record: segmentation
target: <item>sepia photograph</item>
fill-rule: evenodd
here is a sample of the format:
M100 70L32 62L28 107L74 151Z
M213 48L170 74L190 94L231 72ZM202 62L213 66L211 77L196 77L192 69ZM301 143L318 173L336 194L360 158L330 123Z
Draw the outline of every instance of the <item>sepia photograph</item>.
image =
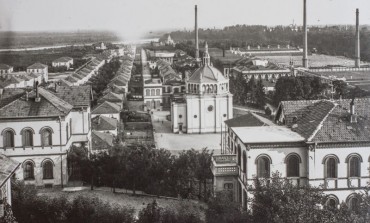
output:
M75 0L0 0L0 223L370 223L370 0Z

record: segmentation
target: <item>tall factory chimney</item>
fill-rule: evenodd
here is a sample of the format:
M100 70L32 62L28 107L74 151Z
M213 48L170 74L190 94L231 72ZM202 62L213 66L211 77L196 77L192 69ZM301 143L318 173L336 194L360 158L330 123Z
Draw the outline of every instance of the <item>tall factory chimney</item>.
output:
M360 37L359 20L359 9L356 9L356 31L355 42L355 66L356 68L360 68Z
M199 58L199 48L198 33L198 28L197 13L197 5L195 5L195 45L196 49L195 56L196 61L197 61L201 60Z
M307 44L307 5L306 1L308 0L302 0L304 1L303 6L303 29L304 33L303 40L303 55L302 64L304 68L308 68L308 61Z

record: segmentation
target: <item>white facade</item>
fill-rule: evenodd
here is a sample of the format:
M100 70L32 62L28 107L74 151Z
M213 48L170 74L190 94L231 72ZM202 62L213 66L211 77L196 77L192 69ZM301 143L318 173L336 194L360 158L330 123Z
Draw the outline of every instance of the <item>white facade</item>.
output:
M334 201L337 206L343 202L347 202L350 206L353 201L354 193L361 193L370 182L370 143L368 130L361 127L367 123L366 119L359 118L367 114L370 100L365 98L353 100L328 101L324 100L300 101L294 101L282 102L275 120L279 123L284 123L283 127L270 123L266 123L273 126L239 127L228 127L226 148L229 154L225 155L217 155L213 157L212 171L214 175L214 187L216 191L228 189L234 191L234 200L246 206L248 197L253 195L253 182L258 178L271 178L272 174L277 172L284 178L290 179L293 184L302 186L309 184L315 187L322 187L324 193L329 195L328 201Z
M232 118L233 112L232 95L229 91L229 80L223 76L224 75L210 64L210 58L208 52L208 47L206 44L206 48L202 66L191 75L189 79L186 80L186 94L184 98L184 102L174 102L171 106L171 114L172 128L174 133L179 133L183 132L192 133L212 133L221 132L222 128L222 123L226 120Z

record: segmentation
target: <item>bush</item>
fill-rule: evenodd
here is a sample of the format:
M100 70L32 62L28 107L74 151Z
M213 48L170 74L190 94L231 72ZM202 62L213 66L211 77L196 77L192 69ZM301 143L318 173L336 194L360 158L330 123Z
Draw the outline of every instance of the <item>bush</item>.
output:
M186 212L186 210L181 210L177 212L176 212L158 207L157 202L154 200L152 203L148 204L146 208L145 208L139 212L139 218L137 222L140 223L200 223L202 222L199 216L196 215L192 213Z
M111 205L95 197L91 197L79 196L70 201L65 197L61 196L61 197L50 198L43 196L38 196L35 187L25 186L24 183L16 182L12 188L13 204L13 210L15 218L18 222L35 223L63 222L74 223L81 223L85 222L94 223L105 223L103 222L112 223L110 222L129 223L134 222L134 215L133 217L134 210L131 208Z

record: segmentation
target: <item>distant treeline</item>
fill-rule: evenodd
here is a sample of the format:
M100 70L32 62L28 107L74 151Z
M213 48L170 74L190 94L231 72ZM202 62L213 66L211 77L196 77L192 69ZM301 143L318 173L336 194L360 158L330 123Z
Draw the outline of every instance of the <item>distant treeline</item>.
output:
M104 31L90 31L68 32L22 32L4 31L0 33L0 48L20 48L44 46L55 45L62 45L83 44L101 42L107 42L118 41L120 40L118 36L112 32Z
M237 25L235 26L230 26L223 29L199 29L199 39L208 41L210 47L216 47L228 49L230 46L235 47L258 46L256 45L265 46L269 45L273 46L280 45L284 48L286 45L302 47L303 43L302 32L300 29L293 31L291 27L285 26L279 26L272 28L265 26L255 26ZM317 51L318 53L339 56L345 56L350 58L354 58L355 48L355 28L351 26L347 28L338 26L330 26L325 27L310 27L308 34L308 46L310 51ZM361 59L363 60L370 61L370 31L367 27L363 27L360 32L361 48ZM177 41L189 41L194 39L194 31L176 31L171 33L171 37Z

